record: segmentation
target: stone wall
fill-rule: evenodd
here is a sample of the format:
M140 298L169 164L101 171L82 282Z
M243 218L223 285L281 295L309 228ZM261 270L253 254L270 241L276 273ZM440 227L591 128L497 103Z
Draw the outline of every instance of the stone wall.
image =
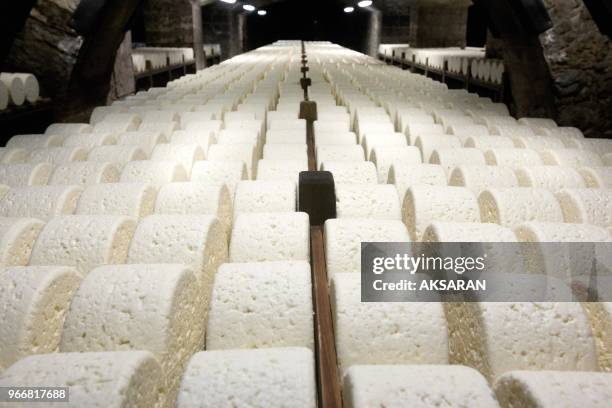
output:
M453 46L464 47L466 43L468 4L462 1L443 3L423 1L415 3L411 11L410 18L410 45L419 48L438 47L449 47Z
M36 3L22 30L17 36L10 51L6 64L7 70L26 72L30 72L36 75L41 85L41 95L49 97L57 97L65 91L70 78L72 68L76 61L83 40L75 31L68 27L68 22L80 0L44 0Z
M221 45L222 59L226 59L236 55L242 53L244 48L244 37L246 34L246 19L244 14L238 8L230 6L227 4L216 2L202 8L203 18L203 31L204 43L217 43Z
M558 114L559 125L580 127L587 136L612 138L612 41L600 33L584 4L581 0L544 0L554 24L553 28L540 36L540 41L554 81L556 103Z
M144 11L146 43L151 46L190 47L193 43L192 11L190 1L188 0L148 0L145 6Z
M113 74L112 74L110 91L107 100L109 103L115 100L122 98L135 92L135 86L134 69L132 61L132 36L130 32L127 32L117 52Z

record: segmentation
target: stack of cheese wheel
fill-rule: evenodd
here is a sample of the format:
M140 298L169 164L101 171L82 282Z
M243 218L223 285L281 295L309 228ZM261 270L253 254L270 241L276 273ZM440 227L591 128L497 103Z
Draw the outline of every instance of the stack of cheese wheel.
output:
M549 278L566 278L574 257L550 258L543 243L569 241L607 243L612 229L609 142L586 139L580 131L543 118L512 118L506 106L464 90L452 90L428 77L385 65L365 55L325 42L305 43L309 64L309 100L317 103L317 119L311 128L301 116L301 42L281 41L169 82L167 86L141 91L93 111L89 123L53 124L41 135L15 135L0 152L0 279L7 283L0 290L0 386L39 386L70 387L70 403L75 406L210 407L232 406L317 407L316 314L312 275L310 218L298 209L299 173L311 169L329 171L334 178L337 216L324 222L323 235L333 333L319 332L318 337L333 337L345 407L424 405L511 406L610 405L612 316L611 303L499 302L444 303L435 293L430 302L361 302L361 242L475 242L534 243L543 255L529 266ZM466 53L482 54L482 49L415 50L415 61L457 71L457 59ZM476 63L475 74L484 80L499 81L496 65ZM506 253L491 252L503 274ZM609 281L602 275L597 293L603 295ZM597 262L608 263L609 253L596 253Z

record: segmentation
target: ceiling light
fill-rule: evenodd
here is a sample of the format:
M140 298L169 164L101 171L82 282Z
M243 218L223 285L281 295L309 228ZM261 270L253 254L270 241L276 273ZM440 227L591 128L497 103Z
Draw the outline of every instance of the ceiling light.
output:
M244 10L251 12L255 10L256 9L253 5L247 4L246 4L242 6Z
M265 10L259 10L257 13L258 15L263 16L267 15L267 11Z
M358 4L357 5L362 8L366 7L371 6L373 2L370 0L365 0L358 2Z
M236 3L236 0L219 0L225 3L232 4Z
M345 7L344 10L345 13L352 13L354 11L354 7Z

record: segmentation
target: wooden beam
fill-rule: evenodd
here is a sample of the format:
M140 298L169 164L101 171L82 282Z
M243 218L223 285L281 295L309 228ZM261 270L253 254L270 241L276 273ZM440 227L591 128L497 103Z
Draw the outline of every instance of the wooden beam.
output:
M117 51L124 37L127 26L136 10L144 0L107 0L98 14L95 29L85 37L79 53L77 61L73 69L66 94L58 105L56 113L56 120L73 121L82 121L87 119L93 108L106 104Z

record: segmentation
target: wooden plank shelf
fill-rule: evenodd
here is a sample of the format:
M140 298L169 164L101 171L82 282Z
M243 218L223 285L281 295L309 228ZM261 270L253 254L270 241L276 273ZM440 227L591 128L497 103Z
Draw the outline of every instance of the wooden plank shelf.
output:
M26 103L20 106L11 106L7 109L0 112L0 146L5 146L7 141L16 134L23 134L30 133L35 134L44 132L49 124L53 122L54 106L51 99L47 98L41 98L34 103Z
M380 59L388 64L398 66L405 70L409 70L415 73L419 73L431 78L447 84L451 88L463 88L477 93L482 96L491 96L496 102L501 102L506 100L506 87L507 77L505 73L501 84L497 84L489 81L486 81L471 77L471 72L466 74L462 73L448 71L445 63L443 69L434 68L426 64L421 64L414 61L406 58L405 53L402 53L401 57L394 57L390 59L381 55ZM471 66L468 70L471 71Z
M335 343L335 335L326 266L323 225L311 225L310 232L310 247L312 279L312 289L314 316L314 323L316 370L319 408L342 408L341 388L338 370ZM314 136L314 122L317 118L316 101L308 103L308 86L306 85L304 91L304 101L301 108L300 116L307 120L307 128L308 166L311 172L317 171L316 166ZM303 45L304 66L307 66L305 50ZM302 73L306 78L306 69Z

